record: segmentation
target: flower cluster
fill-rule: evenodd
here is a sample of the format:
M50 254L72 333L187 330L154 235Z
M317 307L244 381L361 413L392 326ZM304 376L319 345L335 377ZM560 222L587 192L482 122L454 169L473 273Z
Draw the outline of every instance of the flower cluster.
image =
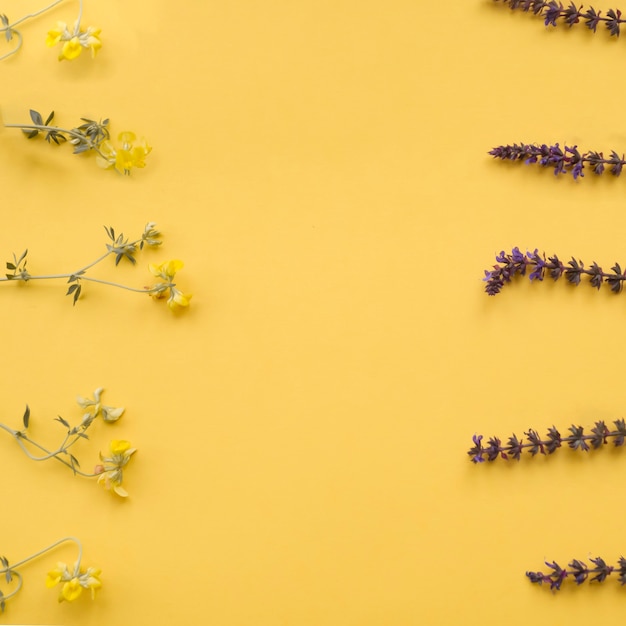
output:
M46 39L46 45L52 47L62 42L62 47L58 59L59 61L66 60L72 60L78 57L84 49L90 50L92 58L95 58L97 52L102 46L99 36L101 31L90 26L84 30L81 28L80 21L77 20L71 29L63 22L59 21L54 29L49 30Z
M567 577L572 577L578 586L588 579L592 582L596 581L600 583L605 581L605 579L615 572L619 574L619 580L622 585L626 584L626 560L622 555L618 561L618 565L614 566L608 565L601 557L590 558L593 567L588 567L586 563L575 559L567 565L569 569L560 567L555 561L552 562L544 561L550 571L546 575L542 572L537 572L527 571L526 575L532 583L536 583L540 585L545 583L550 585L550 589L555 591L560 589L563 582Z
M512 9L520 9L526 12L531 12L542 17L546 26L556 26L559 20L570 27L582 21L591 31L596 32L598 26L602 21L611 36L619 37L621 25L626 23L626 19L622 19L620 10L608 9L604 17L601 11L597 11L592 7L585 9L582 5L578 7L571 1L567 7L555 0L501 0Z
M582 426L571 425L568 430L571 434L563 437L554 425L548 429L546 436L542 439L537 431L531 429L525 432L527 439L519 438L514 434L508 438L507 443L503 444L499 438L494 436L488 439L487 445L483 445L483 435L473 435L473 445L468 452L471 461L475 463L481 463L485 461L493 461L499 458L506 460L514 459L519 461L524 450L534 456L538 454L549 455L565 444L574 450L586 451L600 448L611 441L617 447L624 445L626 438L626 423L624 419L618 419L613 422L615 429L611 430L603 420L595 422L594 426L587 435Z
M150 264L149 268L153 275L162 279L166 282L161 282L151 288L151 292L154 297L158 299L167 297L167 304L170 309L175 309L178 307L188 307L192 294L184 294L177 289L173 280L178 270L182 269L184 266L183 262L179 260L170 260L157 265L155 264Z
M102 46L99 35L101 30L90 26L85 28L81 24L83 9L83 0L79 0L79 15L71 28L66 22L58 21L55 27L48 31L45 42L47 46L52 47L62 43L61 51L58 57L59 61L76 59L84 49L90 50L92 59ZM64 0L54 0L52 3L41 9L23 16L13 22L4 14L0 14L0 33L4 33L4 37L7 43L15 42L12 49L4 55L0 56L0 60L6 59L19 51L23 43L22 33L16 27L27 20L37 17L59 5Z
M554 168L554 175L569 173L575 178L584 177L585 166L597 175L602 174L606 169L615 176L619 176L626 164L626 157L612 150L608 158L604 156L603 152L590 151L581 153L576 145L570 146L564 145L563 150L557 142L555 145L514 143L516 144L498 146L489 151L489 154L498 159L516 161L523 161L527 164L537 163L542 166Z
M137 250L143 250L144 246L157 247L161 245L160 234L154 222L147 223L141 236L133 240L126 239L123 233L118 233L111 227L104 227L109 241L106 245L106 252L95 260L75 271L66 273L56 274L33 275L27 270L28 250L24 251L19 257L15 253L6 264L7 273L0 277L0 283L15 281L27 282L36 280L65 279L69 285L66 295L71 296L75 305L81 295L84 282L93 282L153 296L158 299L168 296L168 308L188 307L192 294L183 294L173 281L176 272L183 267L183 262L178 260L166 261L158 265L150 264L151 273L165 280L152 287L136 288L86 275L87 271L110 256L114 256L116 266L123 258L135 265Z
M145 157L150 153L151 149L143 139L138 141L136 135L128 130L118 135L118 141L122 144L116 148L108 139L100 144L96 161L99 166L105 169L114 167L121 174L129 175L133 168L145 168Z
M138 140L135 134L129 131L122 132L118 136L118 145L114 144L111 140L108 118L98 121L87 118L81 118L82 124L72 128L63 128L51 124L55 114L53 110L44 121L40 112L33 109L29 111L32 124L3 124L8 128L20 128L28 139L33 139L41 135L48 143L54 143L58 145L67 142L72 145L74 154L95 153L98 166L104 169L113 168L121 174L129 175L134 168L145 168L147 155L151 152L151 148L144 139Z
M101 453L100 458L104 465L98 465L93 473L82 471L77 457L69 450L80 441L89 439L87 432L99 415L105 423L113 423L119 420L125 411L124 407L112 407L101 403L102 387L94 391L93 398L77 397L77 403L83 410L87 410L78 424L71 426L69 422L59 415L56 419L67 431L58 448L51 450L37 442L29 433L31 410L27 405L22 421L23 426L19 431L0 422L0 429L10 434L29 459L36 461L43 461L54 459L70 469L75 475L87 478L95 478L109 490L125 498L128 494L122 486L122 469L136 450L126 440L113 440L110 445L111 456L104 457Z
M83 589L87 589L91 591L91 598L95 599L96 591L101 588L102 584L100 578L101 571L96 568L89 568L83 571L78 560L70 570L66 564L62 562L58 562L56 567L47 573L46 582L46 587L52 588L61 583L61 589L58 598L59 602L76 600L82 593Z
M556 281L563 275L569 283L576 286L580 284L583 276L587 276L591 285L599 290L603 283L607 284L613 293L618 293L622 290L626 275L618 262L611 267L611 272L606 272L594 261L589 267L585 267L583 262L573 257L565 264L555 255L546 258L545 253L540 255L537 249L532 252L522 253L518 247L514 247L510 255L502 251L495 257L498 264L493 266L493 270L485 270L484 282L486 282L485 290L488 295L496 295L501 291L505 284L510 282L515 275L525 276L528 272L529 279L542 281L546 273Z
M129 493L122 487L123 475L123 469L129 461L132 455L136 452L136 448L132 448L130 442L123 440L113 440L110 445L110 452L111 456L106 457L100 454L100 459L103 463L96 466L95 472L98 476L98 483L103 485L106 489L122 497L127 497Z
M49 571L46 578L46 587L51 588L61 584L58 602L73 601L80 597L84 590L89 590L93 599L102 585L100 578L100 569L91 567L84 569L81 564L82 558L82 544L77 538L69 536L61 539L14 564L10 564L6 557L0 555L0 575L8 585L16 580L15 588L9 593L5 593L0 589L0 614L6 610L6 602L21 590L23 583L22 575L17 570L29 562L67 542L73 542L78 548L78 557L73 567L69 568L64 562L58 562L55 568Z

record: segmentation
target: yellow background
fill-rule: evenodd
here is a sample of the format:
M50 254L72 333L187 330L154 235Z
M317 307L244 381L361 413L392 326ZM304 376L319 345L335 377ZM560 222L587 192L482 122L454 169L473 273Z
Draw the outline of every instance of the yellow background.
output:
M473 433L506 437L532 427L541 430L622 418L626 296L560 283L518 281L493 299L484 295L482 277L498 251L518 246L604 266L626 262L626 180L605 176L574 181L535 167L495 162L486 153L495 145L517 141L578 144L581 150L626 150L622 110L626 43L582 27L545 30L541 20L490 1L252 0L135 3L86 0L84 23L103 28L100 56L61 63L43 39L56 20L74 21L78 4L70 1L23 25L24 49L0 65L2 117L6 123L28 122L28 108L56 112L56 123L73 127L80 117L110 117L113 133L131 129L154 146L146 168L126 177L96 168L95 162L5 128L0 136L1 207L0 256L29 249L31 273L70 272L104 251L106 224L133 237L154 220L165 234L163 248L140 253L137 268L107 262L93 274L140 287L153 281L146 264L176 257L185 261L178 285L194 294L191 309L177 316L147 297L89 284L75 308L61 283L0 284L2 422L18 428L26 402L32 409L32 433L52 444L62 431L52 418L80 419L74 396L105 386L104 403L127 408L123 419L111 428L99 422L78 456L88 468L111 438L128 438L139 450L125 474L130 498L124 502L55 465L28 462L7 435L2 442L0 552L13 562L69 533L83 539L85 564L102 567L103 587L97 599L58 604L43 580L58 559L72 563L75 553L67 546L23 567L24 590L9 603L0 623L101 624L213 624L227 626L365 626L504 622L513 625L618 621L626 612L618 580L575 588L570 581L558 595L527 582L524 571L542 569L543 561L602 556L612 563L626 551L622 476L626 451L609 449L474 467L466 455ZM33 1L5 0L0 9L12 19L43 6Z

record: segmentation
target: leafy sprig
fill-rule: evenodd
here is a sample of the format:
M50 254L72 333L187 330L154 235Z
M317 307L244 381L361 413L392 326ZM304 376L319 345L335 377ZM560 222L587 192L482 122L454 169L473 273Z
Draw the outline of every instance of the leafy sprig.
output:
M44 446L32 437L29 430L31 419L31 412L28 404L22 418L22 427L18 430L0 422L0 429L9 434L28 458L39 462L54 459L71 470L75 476L87 478L96 478L110 490L124 497L128 494L122 487L123 469L135 451L126 440L113 440L110 445L111 456L100 455L101 464L96 465L94 472L82 471L79 460L71 450L80 440L90 440L87 433L98 416L106 423L116 422L124 414L124 408L104 405L101 400L103 389L99 388L94 391L93 399L78 396L77 401L80 407L87 410L78 423L72 425L64 418L58 415L55 419L66 431L61 443L54 447Z
M553 426L548 429L546 435L542 438L536 430L530 429L524 432L526 439L520 438L515 434L511 435L504 444L500 438L494 436L490 437L484 445L483 441L483 435L473 435L473 445L467 453L473 463L481 463L487 461L494 461L499 458L506 460L519 460L525 450L533 457L539 454L544 455L550 455L563 446L567 446L573 450L586 452L592 449L598 449L611 442L616 447L624 446L626 438L626 422L622 418L613 421L613 429L609 428L603 420L596 421L589 433L585 433L584 427L573 424L568 428L570 434L564 436Z
M190 294L185 295L177 289L174 279L177 270L183 267L182 261L168 261L158 266L150 264L150 271L162 281L150 287L137 288L93 277L87 274L89 270L110 256L115 256L115 267L124 259L135 266L136 262L135 254L146 246L157 247L161 245L161 234L155 227L155 222L148 222L141 236L131 240L125 237L123 233L115 231L113 227L104 227L107 235L106 252L91 262L72 272L53 274L32 274L27 270L28 248L18 256L14 253L10 260L6 262L6 273L0 277L0 283L20 281L25 283L30 281L59 279L66 280L69 285L66 295L71 296L75 305L81 295L84 283L91 282L121 288L128 291L150 295L157 299L168 297L169 308L185 307L189 305ZM166 265L166 270L161 269Z
M586 581L602 583L614 573L618 574L618 578L621 585L626 584L626 559L621 555L616 566L607 564L605 560L600 557L590 558L591 568L583 561L575 559L568 564L567 568L563 568L556 562L544 561L549 569L548 573L528 571L526 575L532 583L536 583L540 585L548 584L552 590L556 591L560 589L562 584L567 577L573 578L578 586Z
M584 263L574 257L565 263L559 259L557 255L547 257L536 249L532 252L522 253L518 247L514 247L510 255L502 251L496 256L497 264L490 270L485 270L484 282L486 282L485 290L488 295L496 295L501 291L505 284L510 283L515 276L528 276L531 281L537 280L542 281L546 275L556 281L564 275L568 283L577 286L581 283L583 277L588 277L590 285L598 289L604 284L608 285L613 293L620 293L626 280L626 273L618 262L613 265L610 272L606 272L594 260L589 267L585 267Z
M73 154L95 153L97 165L105 169L114 168L120 173L128 175L132 169L145 167L145 160L151 149L144 140L137 141L137 137L133 133L126 131L118 135L119 145L114 145L111 139L109 127L110 122L108 118L98 121L83 117L79 118L82 123L72 128L63 128L52 124L55 114L54 110L44 119L40 112L31 108L29 112L32 124L4 124L5 127L21 129L25 136L29 139L34 139L42 135L47 142L59 145L67 142L73 146Z
M487 153L497 159L515 161L522 161L526 164L532 164L536 163L544 167L552 167L555 175L570 173L576 179L584 177L584 172L586 168L590 170L596 175L600 175L607 170L614 176L620 176L626 163L626 156L612 150L609 157L605 157L603 152L591 151L581 153L578 149L577 145L560 147L559 142L552 145L540 144L515 143L495 147Z
M571 0L567 6L554 0L500 0L513 10L517 9L543 17L545 26L556 26L561 23L570 27L582 22L587 28L595 33L602 22L611 36L619 37L622 24L626 23L626 19L622 19L622 12L618 9L607 9L606 15L590 6L584 9L583 5L577 6Z

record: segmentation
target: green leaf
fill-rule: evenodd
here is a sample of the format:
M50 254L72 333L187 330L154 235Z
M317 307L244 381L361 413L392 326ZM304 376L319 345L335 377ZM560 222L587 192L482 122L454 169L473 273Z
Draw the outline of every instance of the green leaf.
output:
M52 111L49 115L45 122L46 127L52 120L54 116L54 111Z
M22 129L22 130L26 135L28 139L31 139L35 137L39 134L39 131L37 129L29 130Z
M25 413L24 414L23 418L24 428L27 429L29 425L30 413L30 409L28 405L26 405Z
M76 303L80 296L82 288L82 285L79 284L77 289L74 292L73 305L74 307Z
M31 119L35 125L44 125L42 117L40 113L32 109L30 111L30 115Z
M69 295L73 293L74 291L78 289L80 285L78 283L74 283L69 287L67 292L66 295Z
M13 270L17 269L16 268L16 267L13 263L7 262L6 265L6 269Z
M69 423L60 416L59 415L56 419L56 421L58 421L67 428L69 429L70 427Z

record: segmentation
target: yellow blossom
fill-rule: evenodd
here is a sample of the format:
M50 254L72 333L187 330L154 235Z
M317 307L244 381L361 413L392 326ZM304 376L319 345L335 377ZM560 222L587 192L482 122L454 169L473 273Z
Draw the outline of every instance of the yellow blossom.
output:
M123 440L113 440L110 444L111 457L107 457L99 456L104 464L96 466L96 473L99 474L98 483L103 484L106 489L111 491L122 497L127 497L129 493L122 487L123 475L123 467L125 467L136 450L136 448L132 448L130 442Z
M168 307L173 310L179 307L188 307L190 299L192 298L192 294L184 294L173 287L170 287L170 295L167 302Z
M152 274L165 280L171 281L178 271L184 267L184 263L180 260L169 260L163 262L160 264L150 264L149 268Z
M89 26L86 30L82 30L78 22L70 29L66 23L58 21L56 27L48 31L45 42L47 46L52 47L59 43L63 43L62 49L59 55L59 61L64 60L72 60L76 58L81 54L83 49L89 49L93 59L102 45L99 37L101 30Z
M110 446L111 453L114 455L122 455L132 447L129 441L123 440L112 440Z
M152 288L151 292L154 297L158 299L164 298L169 291L167 303L168 307L173 310L179 307L188 307L193 294L185 294L176 288L172 281L178 271L184 267L184 263L180 260L169 260L159 264L150 264L149 267L151 274L168 282L159 283Z
M89 568L85 571L81 570L79 562L75 564L71 571L65 563L59 562L56 568L47 573L46 582L46 587L51 588L62 582L60 593L58 598L59 602L76 600L82 593L83 589L89 589L93 600L97 591L102 585L100 577L101 570L94 568Z
M137 139L134 133L127 131L119 134L118 139L121 143L121 147L115 148L109 139L100 144L97 162L99 166L106 169L112 167L122 174L129 174L131 169L146 167L145 158L151 151L151 147L143 140L139 141L135 146Z

